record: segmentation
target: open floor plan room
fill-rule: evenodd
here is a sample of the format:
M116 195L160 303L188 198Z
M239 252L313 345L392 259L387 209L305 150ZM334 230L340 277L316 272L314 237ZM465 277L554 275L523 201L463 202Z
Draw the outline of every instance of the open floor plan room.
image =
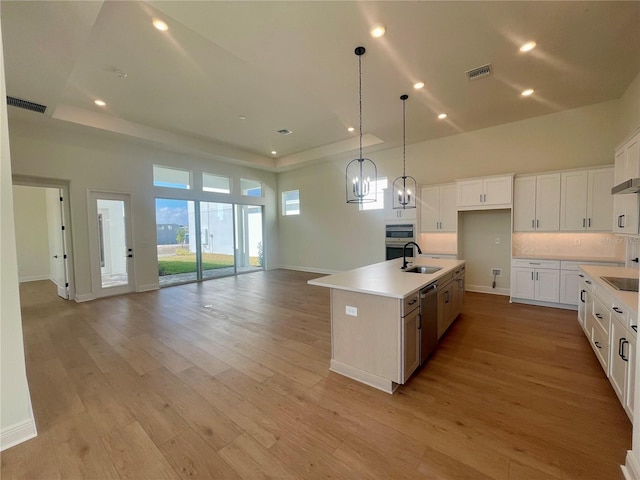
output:
M305 283L318 275L284 270L272 270L78 304L60 299L51 281L22 283L21 292L27 374L39 436L2 453L2 479L86 478L97 479L221 478L470 479L524 480L529 479L622 479L620 467L631 442L631 426L572 311L509 303L507 297L467 292L461 315L444 336L430 359L392 396L327 370L331 353L329 292Z

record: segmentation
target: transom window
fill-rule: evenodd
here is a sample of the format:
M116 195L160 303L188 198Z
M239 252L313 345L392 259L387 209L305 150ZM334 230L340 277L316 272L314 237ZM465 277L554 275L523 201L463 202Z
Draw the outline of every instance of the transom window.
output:
M229 177L221 176L216 175L207 173L202 173L203 183L203 191L210 192L220 193L224 193L228 194L231 193L230 182Z
M262 197L262 183L259 181L241 178L240 184L241 190L242 195L249 196L258 197Z
M292 190L288 191L282 192L282 215L286 216L291 215L300 215L300 205L299 190Z
M154 186L182 189L191 189L191 171L176 168L157 165L153 165L153 182Z

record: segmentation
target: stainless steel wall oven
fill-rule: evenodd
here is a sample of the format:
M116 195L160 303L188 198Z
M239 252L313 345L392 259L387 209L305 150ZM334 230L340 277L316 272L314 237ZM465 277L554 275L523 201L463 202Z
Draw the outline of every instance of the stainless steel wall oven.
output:
M415 241L415 224L385 224L385 238L386 260L401 258L403 255L403 246L408 242ZM414 256L412 252L410 256Z

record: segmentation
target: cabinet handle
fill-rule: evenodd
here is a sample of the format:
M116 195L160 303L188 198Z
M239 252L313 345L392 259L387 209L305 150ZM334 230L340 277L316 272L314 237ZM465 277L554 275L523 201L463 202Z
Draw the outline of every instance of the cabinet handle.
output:
M529 265L540 265L540 262L529 262Z
M637 325L631 325L631 327L636 333L637 331Z
M613 307L613 310L618 313L623 314L624 312L617 307Z
M532 219L532 228L535 228L535 221L536 220Z
M625 339L627 338L622 338L621 345L621 350L620 355L623 361L628 362L628 358L629 357L625 356L624 349L624 345L630 343Z
M591 218L588 218L588 225L587 225L589 229L591 226Z
M535 273L536 279L537 282L539 279L538 272Z
M585 283L589 284L590 286L592 282L588 280L586 280Z
M539 228L539 219L537 219L536 222L536 228Z
M534 272L533 271L531 272L532 282L534 279Z
M445 303L449 303L450 297L450 291L448 290L446 291L445 292Z
M584 275L583 274L579 274L580 279L581 278L584 278Z
M586 218L583 218L583 228L587 227L586 226Z
M624 337L620 337L622 338L619 338L619 344L618 355L622 357L623 357L622 350L623 349L622 342L626 340Z
M602 319L603 318L601 314L599 313L595 313L595 315L598 319Z
M421 319L421 314L418 314L418 329L421 329L422 328Z
M585 290L581 290L580 293L580 299L582 303L585 303L584 294L585 294Z
M412 301L408 302L408 305L412 305L416 303L417 302L417 298L413 299Z
M480 194L480 203L482 203L483 202L482 197L483 199L483 194Z
M603 347L598 343L600 342L596 341L594 343L597 348L600 349Z

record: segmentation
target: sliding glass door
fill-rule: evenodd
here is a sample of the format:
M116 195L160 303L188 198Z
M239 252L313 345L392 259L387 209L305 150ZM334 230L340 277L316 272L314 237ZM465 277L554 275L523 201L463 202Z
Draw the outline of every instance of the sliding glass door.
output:
M262 217L262 206L236 205L228 203L167 199L156 199L156 218L159 284L163 286L209 279L264 269L264 259Z

